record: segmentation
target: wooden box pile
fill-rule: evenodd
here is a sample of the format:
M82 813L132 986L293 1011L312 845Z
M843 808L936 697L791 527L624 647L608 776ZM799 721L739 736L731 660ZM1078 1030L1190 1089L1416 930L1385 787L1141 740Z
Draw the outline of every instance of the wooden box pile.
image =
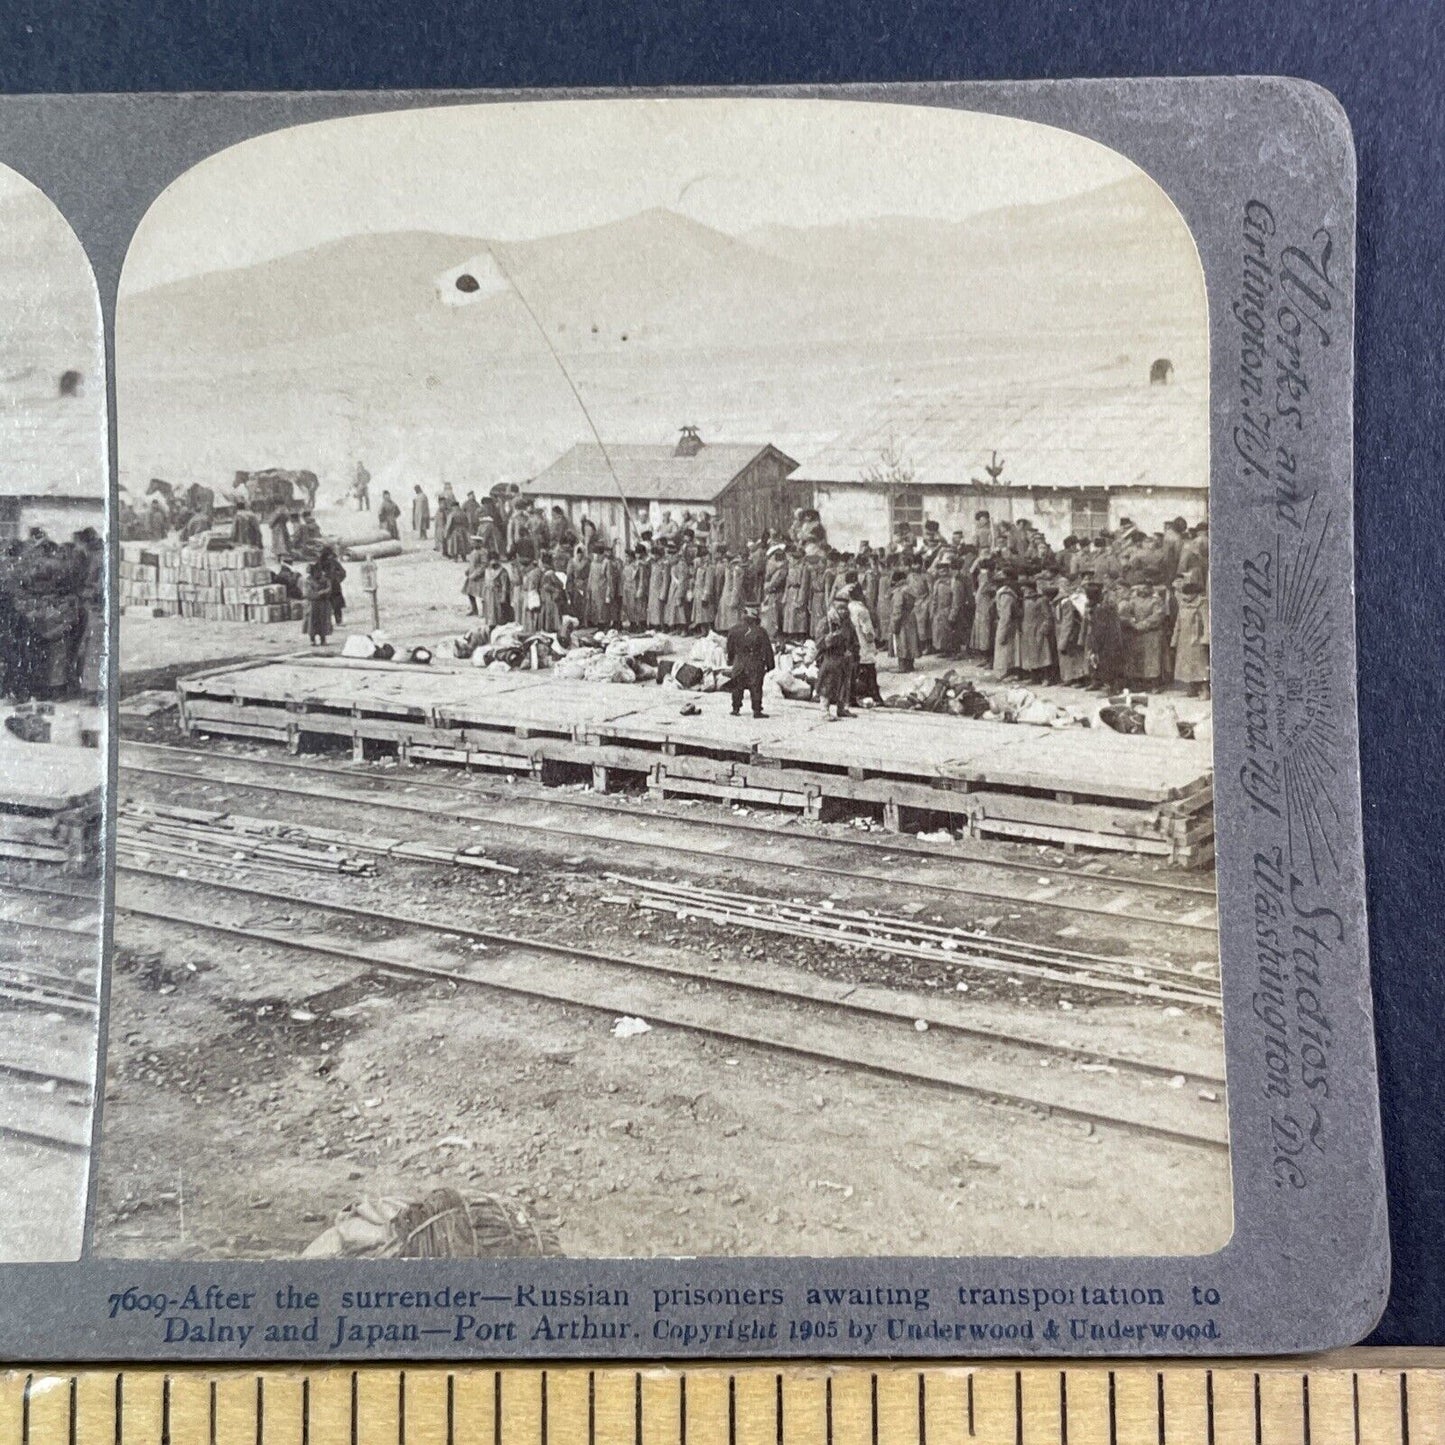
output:
M187 616L219 621L270 623L300 620L302 603L288 600L284 586L272 583L262 549L245 547L218 549L195 546L168 547L133 541L120 543L119 578L120 602L123 612L156 616Z

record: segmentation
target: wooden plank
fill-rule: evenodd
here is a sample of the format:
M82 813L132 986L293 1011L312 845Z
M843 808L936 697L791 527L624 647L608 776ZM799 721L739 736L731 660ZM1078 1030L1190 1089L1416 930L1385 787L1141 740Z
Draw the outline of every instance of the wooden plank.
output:
M1136 838L1116 834L1096 833L1088 830L1053 827L1032 823L1018 823L1007 820L982 818L977 821L977 832L987 836L1011 837L1036 842L1049 842L1100 849L1170 857L1174 849L1167 840Z
M773 789L754 788L742 785L714 783L703 780L667 778L649 783L649 790L657 792L660 796L709 797L734 802L746 802L806 810L810 797L805 793Z

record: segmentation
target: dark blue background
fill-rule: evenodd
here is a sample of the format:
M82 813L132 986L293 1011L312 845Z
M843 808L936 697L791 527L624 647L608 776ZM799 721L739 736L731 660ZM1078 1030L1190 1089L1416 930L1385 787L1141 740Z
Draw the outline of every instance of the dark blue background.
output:
M1192 4L1106 0L1050 5L1021 0L950 4L942 0L638 0L516 0L496 7L451 0L373 0L366 4L137 0L0 0L0 88L3 92L756 83L1266 73L1307 77L1333 90L1351 116L1360 159L1357 421L1357 560L1366 839L1384 1119L1389 1156L1394 1286L1376 1343L1445 1345L1445 969L1441 960L1441 847L1445 840L1443 652L1445 591L1436 566L1445 522L1441 342L1445 320L1441 9L1433 4L1350 0L1319 4L1226 0Z

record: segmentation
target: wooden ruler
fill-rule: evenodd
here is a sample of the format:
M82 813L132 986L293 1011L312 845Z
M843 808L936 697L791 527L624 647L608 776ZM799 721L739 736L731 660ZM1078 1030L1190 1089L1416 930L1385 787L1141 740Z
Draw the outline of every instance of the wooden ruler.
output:
M265 1367L250 1371L195 1368L12 1370L0 1376L0 1445L1430 1445L1445 1441L1445 1351L1352 1351L1301 1359L1236 1362L1133 1362L918 1365L887 1363L665 1366Z

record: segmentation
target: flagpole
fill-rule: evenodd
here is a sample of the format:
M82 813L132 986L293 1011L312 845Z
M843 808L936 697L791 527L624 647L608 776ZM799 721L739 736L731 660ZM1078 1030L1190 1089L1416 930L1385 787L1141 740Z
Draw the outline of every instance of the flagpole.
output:
M622 506L624 550L630 550L632 525L629 504L603 439L570 373L531 304L503 262L495 247L488 246L488 252L503 278L523 306L561 373L585 418L602 454L617 491Z

